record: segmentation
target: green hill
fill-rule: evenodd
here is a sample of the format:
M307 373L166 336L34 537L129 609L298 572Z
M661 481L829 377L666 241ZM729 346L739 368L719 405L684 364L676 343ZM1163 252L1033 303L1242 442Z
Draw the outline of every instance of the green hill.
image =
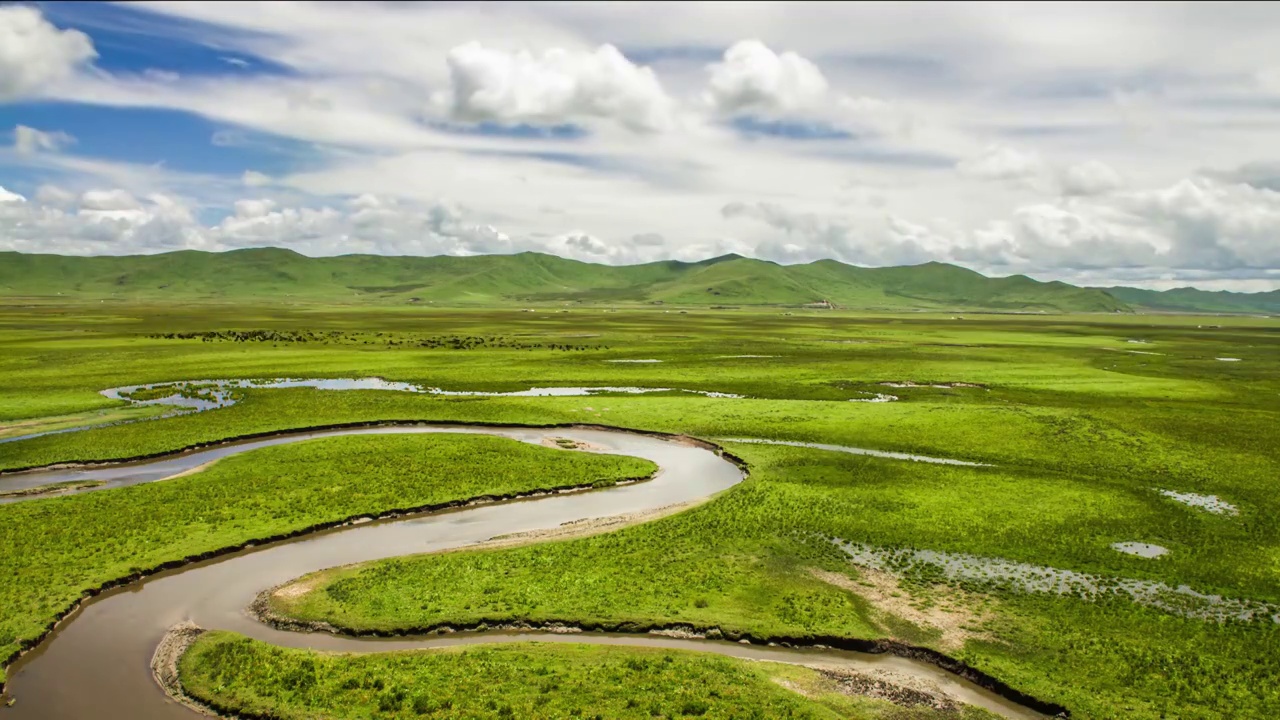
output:
M1176 312L1238 313L1259 314L1280 314L1280 290L1260 293L1237 293L1225 291L1206 291L1188 287L1162 291L1156 291L1124 287L1101 288L1118 299L1136 308L1155 311Z
M154 255L81 257L0 252L0 297L33 300L110 300L200 302L274 302L374 304L501 305L569 302L639 304L798 306L825 301L840 307L875 310L923 309L1070 312L1119 312L1134 306L1159 309L1265 312L1279 304L1276 293L1252 295L1190 291L1161 293L1123 288L1081 288L1059 282L1040 282L1025 276L991 278L964 268L941 263L882 268L855 267L831 260L789 266L731 255L691 263L668 261L628 266L598 265L532 252L511 255L408 257L361 255L313 258L279 248L256 248L217 253L182 251Z

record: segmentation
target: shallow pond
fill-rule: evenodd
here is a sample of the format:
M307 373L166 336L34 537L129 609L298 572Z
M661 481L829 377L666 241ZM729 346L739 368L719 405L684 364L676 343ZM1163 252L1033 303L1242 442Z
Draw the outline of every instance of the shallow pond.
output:
M1128 541L1114 543L1110 546L1119 552L1143 558L1157 558L1167 554L1169 549L1157 545L1139 542Z
M1226 502L1215 495L1205 495L1193 493L1181 493L1170 490L1157 490L1160 494L1182 504L1203 509L1212 513L1234 515L1239 514L1236 506Z

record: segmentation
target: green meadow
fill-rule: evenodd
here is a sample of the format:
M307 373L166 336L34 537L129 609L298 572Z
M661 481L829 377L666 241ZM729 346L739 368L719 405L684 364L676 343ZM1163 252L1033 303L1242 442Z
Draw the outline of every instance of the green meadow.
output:
M981 720L996 717L973 707L941 712L928 708L902 709L885 700L851 697L839 691L837 682L811 669L773 663L750 663L697 653L648 649L537 644L362 655L329 655L277 648L222 631L204 634L182 660L183 686L196 698L227 712L249 715L256 713L289 720L314 717L319 713L328 718L451 718L455 717L536 718L763 718L891 720Z
M857 565L834 542L1005 561L1119 581L1146 581L1265 606L1280 605L1280 322L1271 318L1110 314L860 313L803 309L607 308L547 302L534 310L97 303L0 306L0 433L113 423L0 444L0 469L147 456L239 436L316 426L385 421L589 424L686 434L717 442L748 463L749 480L697 508L607 534L510 548L414 556L321 572L308 592L274 602L274 612L366 634L519 621L632 631L675 626L763 640L890 639L940 651L1080 718L1263 718L1280 716L1280 625L1267 618L1221 622L1115 594L1047 593L999 582L956 579L921 566L872 569ZM0 506L5 565L0 646L7 655L90 588L172 559L354 516L473 497L647 475L648 463L525 446L503 439L443 436L338 438L254 451L176 480ZM836 693L805 670L696 655L586 646L528 646L345 657L288 651L222 633L210 633L182 661L183 682L196 697L247 716L303 717L681 717L931 717L935 715ZM667 392L566 397L462 396L387 391L243 388L231 407L161 419L98 392L147 382L284 378L383 378L452 391L512 392L537 387L642 387ZM986 467L935 465L811 449L732 442L736 438L813 442L970 461ZM1237 509L1222 515L1181 503L1159 491L1212 495ZM1110 546L1128 541L1158 544L1169 552L1154 560L1123 554ZM501 692L477 694L470 688L479 667ZM152 519L121 532L112 522L124 512ZM530 685L519 667L541 667L543 683ZM706 397L683 390L739 394L744 398Z

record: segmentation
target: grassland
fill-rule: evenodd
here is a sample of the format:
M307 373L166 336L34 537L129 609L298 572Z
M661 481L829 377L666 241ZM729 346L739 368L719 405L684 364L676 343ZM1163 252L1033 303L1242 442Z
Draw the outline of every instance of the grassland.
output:
M442 397L388 392L245 389L238 405L210 412L0 444L0 468L151 454L234 436L315 425L386 420L429 420L544 424L586 422L720 438L755 437L840 444L986 462L991 468L937 467L795 448L732 445L753 467L750 481L696 510L604 536L507 550L401 559L340 573L284 611L356 628L385 630L492 619L542 619L621 627L684 624L767 636L889 638L942 649L1035 696L1063 703L1079 717L1273 717L1279 714L1275 627L1261 622L1220 624L1179 616L1118 598L1103 601L1024 592L990 584L955 586L926 575L895 578L856 569L823 538L998 558L1107 577L1157 581L1236 598L1280 603L1280 436L1280 324L1268 319L1137 316L858 315L838 312L652 311L539 311L241 307L212 309L106 305L15 308L0 311L0 423L114 408L97 390L118 385L222 377L380 377L457 390L521 390L534 386L647 386L741 393L752 399L718 399L677 394L593 397ZM358 342L167 339L166 333L244 333L259 331L358 334ZM1157 488L1216 495L1240 508L1240 515L1213 515L1160 496ZM1157 543L1172 551L1156 561L1117 554L1109 543L1130 540ZM421 342L454 336L511 338L508 345ZM974 383L978 388L885 388L881 382ZM874 392L894 393L898 403L851 403ZM649 365L605 362L639 357L662 360ZM116 496L115 490L46 503ZM265 697L280 690L269 683L252 686ZM550 344L594 346L567 353Z
M891 599L874 602L855 595L863 578L827 540L831 537L885 547L919 547L1028 562L1108 576L1160 579L1238 596L1280 600L1271 564L1280 540L1273 526L1263 534L1224 518L1201 518L1164 500L1057 475L917 464L796 449L730 445L751 463L752 479L722 499L683 514L598 537L488 552L459 552L403 558L321 573L308 593L273 602L276 613L366 633L523 620L621 630L677 625L763 639L826 642L830 637L883 638L942 648L1044 700L1058 702L1088 717L1106 717L1112 708L1131 705L1130 716L1264 717L1280 710L1280 694L1265 679L1280 673L1280 663L1265 649L1280 638L1272 622L1239 628L1180 618L1119 601L1091 605L1074 598L1026 596L997 586L969 587L983 599L967 610L942 615L948 622L917 623L895 616ZM1158 564L1113 552L1109 543L1134 536L1170 546L1170 558ZM952 593L923 579L915 581L920 606L936 605ZM964 627L945 638L941 629L951 621Z
M995 717L973 707L947 712L924 708L905 710L886 701L853 697L841 692L837 683L812 669L769 663L751 663L697 653L653 649L537 644L358 655L335 655L283 649L224 632L205 633L180 662L184 687L191 696L243 715L264 714L285 720L322 716L328 718L622 718L754 718L927 720L931 719L978 720Z
M167 481L65 497L33 500L1 507L0 538L0 608L0 657L10 657L92 589L177 560L346 519L487 496L499 496L649 475L655 466L640 459L564 452L495 437L431 436L341 437L260 449L220 461L204 471ZM121 523L121 518L138 518L138 522Z

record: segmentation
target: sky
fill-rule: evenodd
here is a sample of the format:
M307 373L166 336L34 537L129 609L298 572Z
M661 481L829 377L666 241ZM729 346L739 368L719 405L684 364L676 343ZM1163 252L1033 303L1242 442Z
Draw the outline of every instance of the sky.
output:
M863 267L946 261L992 275L1022 274L1082 284L1268 291L1280 286L1280 3L833 3L185 2L0 3L0 250L87 255L277 246L308 254L465 255L535 251L608 264L701 259L731 253L789 264L831 258Z

